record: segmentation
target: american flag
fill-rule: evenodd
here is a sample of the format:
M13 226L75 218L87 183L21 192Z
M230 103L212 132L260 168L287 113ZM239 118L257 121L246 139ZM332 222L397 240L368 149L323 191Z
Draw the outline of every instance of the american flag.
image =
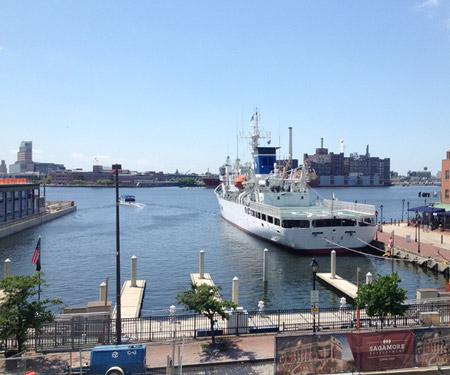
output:
M40 271L41 269L40 255L41 241L41 237L39 237L37 244L32 257L31 263L35 265L36 265L36 271Z

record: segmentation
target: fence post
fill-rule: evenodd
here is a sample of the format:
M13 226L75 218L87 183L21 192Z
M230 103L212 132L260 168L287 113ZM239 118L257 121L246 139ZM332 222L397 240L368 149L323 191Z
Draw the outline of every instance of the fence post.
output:
M74 321L74 319L72 316L71 323L71 330L70 328L71 341L72 351L74 348L74 323L73 325Z
M197 332L196 328L197 324L197 318L198 314L195 314L194 317L194 333L193 337L196 338L197 336Z

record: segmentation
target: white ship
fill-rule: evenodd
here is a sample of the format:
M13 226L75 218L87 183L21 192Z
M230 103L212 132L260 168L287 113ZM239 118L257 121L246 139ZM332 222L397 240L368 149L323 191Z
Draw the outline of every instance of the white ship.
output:
M307 172L304 167L294 169L276 168L276 147L259 147L259 139L267 137L261 134L258 126L259 115L256 109L250 125L254 128L250 135L253 160L252 165L241 165L238 159L233 167L228 157L221 183L215 190L222 217L233 225L250 234L289 248L293 250L329 253L333 249L339 252L362 248L372 241L376 233L375 206L335 200L320 199L318 195L314 200L310 195L311 190L307 185ZM292 141L290 133L289 146L289 160L292 156Z

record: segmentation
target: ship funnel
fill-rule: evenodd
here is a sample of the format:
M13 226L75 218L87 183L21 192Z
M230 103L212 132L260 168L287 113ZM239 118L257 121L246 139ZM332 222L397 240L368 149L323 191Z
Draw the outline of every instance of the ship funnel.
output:
M289 160L292 160L292 155L293 157L292 152L292 127L287 128L289 129Z

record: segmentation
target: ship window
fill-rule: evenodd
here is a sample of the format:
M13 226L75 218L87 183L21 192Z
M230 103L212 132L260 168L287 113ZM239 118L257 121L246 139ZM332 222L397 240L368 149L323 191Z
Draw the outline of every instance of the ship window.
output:
M323 219L319 220L313 220L313 227L331 227L332 225L332 219Z
M356 220L352 219L342 219L342 226L356 226Z
M309 221L307 220L283 220L282 223L282 227L285 228L309 228Z
M253 210L251 210L251 215L254 216L255 216L255 211Z
M364 218L359 220L359 226L367 226L372 225L372 219L370 218Z
M256 216L259 220L261 218L261 214L258 212L257 211Z
M268 215L267 217L267 221L270 223L273 223L273 217Z
M261 219L265 221L266 221L266 215L265 214L261 214Z
M278 226L280 226L280 219L276 218L274 220L274 224Z

